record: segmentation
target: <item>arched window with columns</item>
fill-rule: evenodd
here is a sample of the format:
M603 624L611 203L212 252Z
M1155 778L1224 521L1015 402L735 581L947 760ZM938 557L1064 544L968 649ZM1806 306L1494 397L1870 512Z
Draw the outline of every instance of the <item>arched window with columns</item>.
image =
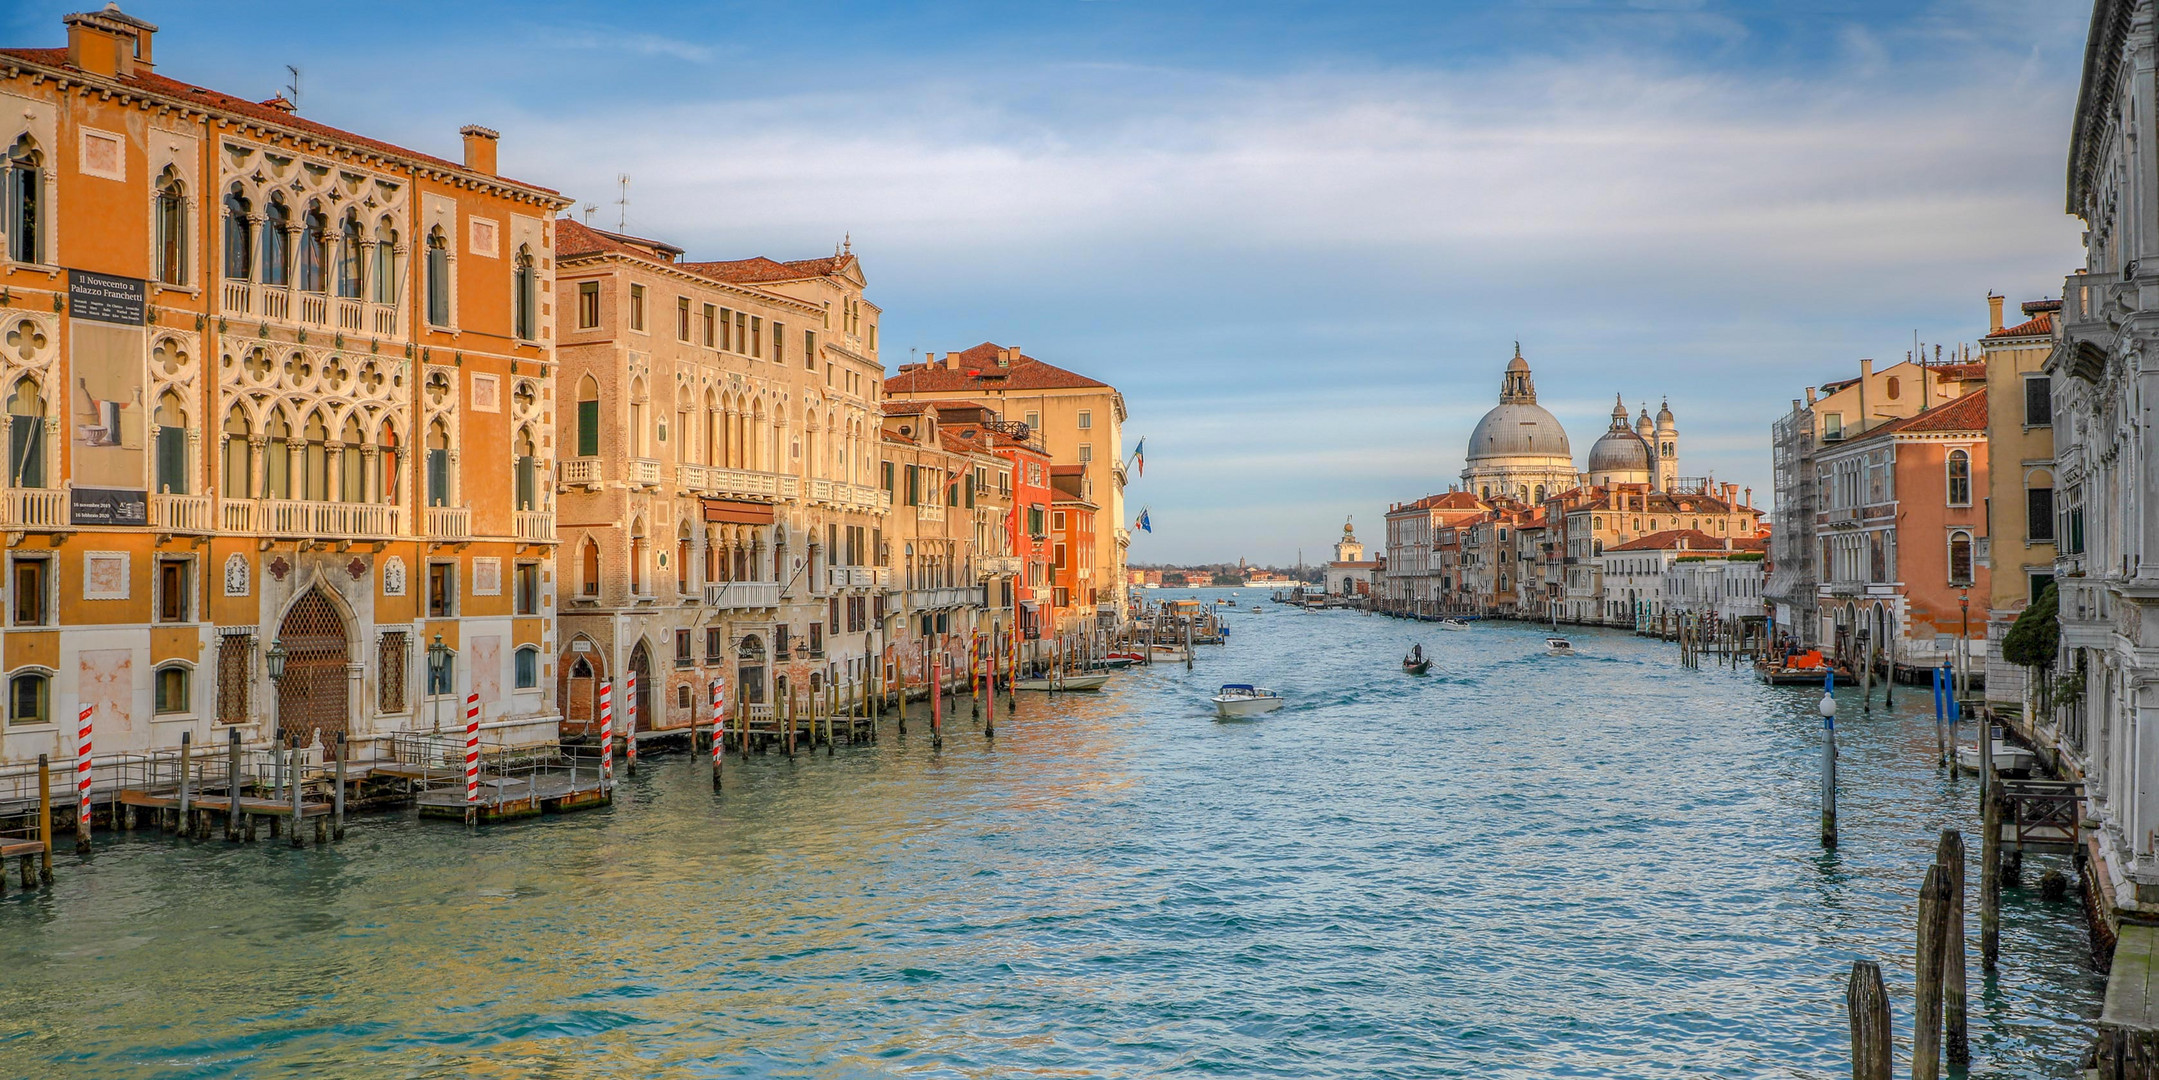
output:
M252 427L243 409L237 404L229 410L224 426L223 467L222 494L229 499L242 499L254 497L252 473Z
M263 497L275 499L288 499L292 497L290 480L291 458L291 430L280 409L272 411L265 424L266 442Z
M188 278L188 245L187 200L185 186L172 166L168 166L160 175L153 207L155 222L155 274L158 281L171 285L186 285Z
M187 416L184 402L178 392L168 389L159 395L155 419L157 426L155 442L156 491L168 494L188 494Z
M371 297L374 304L397 305L402 283L398 279L399 262L397 248L399 234L386 214L377 224L373 237L373 248L369 271Z
M224 221L223 236L224 258L224 277L236 281L252 280L254 252L254 227L251 202L244 195L241 186L235 183L224 198Z
M41 488L46 486L45 451L45 422L46 404L37 380L25 375L16 381L8 397L9 451L8 486L24 488Z
M335 290L338 297L357 300L362 294L362 255L364 243L357 211L348 211L340 224L335 261Z
M45 204L43 168L44 156L35 139L25 133L10 146L5 164L4 192L0 192L0 201L4 201L5 220L0 222L0 233L4 233L7 257L16 262L36 264L43 261L44 247L42 242L48 216Z
M260 281L268 285L285 286L290 284L291 211L280 192L271 196L265 208L265 215L260 238Z
M342 427L338 444L332 449L337 461L335 469L338 479L336 499L348 503L367 502L365 448L368 442L359 417L356 413L347 416Z

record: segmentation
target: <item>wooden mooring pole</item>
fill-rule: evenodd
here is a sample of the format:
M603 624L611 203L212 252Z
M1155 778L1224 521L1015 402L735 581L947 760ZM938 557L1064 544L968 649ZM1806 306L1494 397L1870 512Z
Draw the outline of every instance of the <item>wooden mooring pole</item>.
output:
M1821 842L1824 847L1834 847L1837 842L1837 753L1835 729L1836 702L1833 694L1834 676L1833 671L1825 676L1825 691L1817 709L1823 717L1822 753L1820 785L1821 813Z
M1958 830L1943 830L1938 844L1937 863L1946 877L1947 905L1942 960L1946 1056L1950 1067L1962 1071L1971 1061L1968 1030L1968 991L1966 975L1964 923L1965 919L1965 850L1961 834Z
M240 732L236 728L228 728L228 772L227 793L229 810L226 837L228 841L238 842L241 838L242 820L241 799L241 783L242 753Z
M39 804L38 828L41 847L40 881L49 885L52 880L51 866L53 845L50 765L48 755L40 754L38 758Z
M2001 866L2001 808L1991 788L1982 787L1982 830L1980 906L1981 959L1983 970L1990 972L1996 971L1999 945Z
M1879 966L1873 961L1860 960L1853 963L1847 986L1846 1003L1850 1025L1853 1065L1852 1080L1892 1080L1891 1025L1889 1005Z
M1914 1080L1939 1080L1942 1051L1944 950L1950 906L1949 886L1940 864L1929 865L1921 888L1916 937L1915 975L1916 990L1912 1073Z
M334 747L335 752L332 839L341 842L345 835L347 760L349 747L345 732L340 731L336 737Z

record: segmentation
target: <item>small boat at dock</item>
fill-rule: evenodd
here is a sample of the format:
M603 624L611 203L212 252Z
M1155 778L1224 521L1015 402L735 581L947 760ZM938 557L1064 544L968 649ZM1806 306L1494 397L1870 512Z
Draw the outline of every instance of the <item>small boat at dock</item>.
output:
M1992 762L1996 772L2004 774L2027 774L2036 762L2033 751L1998 738L1993 741ZM1955 753L1958 768L1967 773L1978 775L1982 765L1979 745L1975 743L1970 745L1958 744Z
M1276 691L1247 684L1224 684L1212 699L1219 719L1241 719L1274 711L1283 706L1283 699Z
M1824 658L1819 649L1788 654L1779 660L1766 659L1757 663L1755 672L1762 682L1772 685L1820 685L1832 671L1840 681L1850 681L1851 676L1849 670Z
M1184 647L1176 645L1151 645L1153 659L1157 662L1180 663L1189 659L1190 655Z
M1047 676L1017 679L1013 685L1020 690L1047 692L1054 691L1093 691L1101 689L1110 678L1107 673L1087 674L1075 673L1055 677Z
M1412 650L1402 659L1402 665L1405 673L1416 675L1424 675L1429 672L1432 662L1431 658L1423 652L1421 644L1413 645Z
M1107 653L1104 659L1105 665L1114 667L1123 666L1129 666L1145 662L1147 658L1145 653L1134 650L1127 651L1114 651Z

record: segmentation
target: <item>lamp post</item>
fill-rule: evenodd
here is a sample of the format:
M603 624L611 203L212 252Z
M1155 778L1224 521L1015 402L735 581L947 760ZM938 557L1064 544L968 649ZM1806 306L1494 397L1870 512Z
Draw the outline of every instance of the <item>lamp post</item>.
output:
M283 783L281 750L284 739L282 729L281 702L273 701L273 734L270 751L272 764L273 798L280 797ZM274 640L265 653L268 673L275 689L281 690L281 682L286 670L287 651L279 638ZM281 699L281 693L273 695L275 699Z
M441 633L436 633L427 648L430 679L427 689L429 696L439 697L437 688L446 682L445 676L450 651L444 642ZM432 711L433 731L440 732L440 700Z

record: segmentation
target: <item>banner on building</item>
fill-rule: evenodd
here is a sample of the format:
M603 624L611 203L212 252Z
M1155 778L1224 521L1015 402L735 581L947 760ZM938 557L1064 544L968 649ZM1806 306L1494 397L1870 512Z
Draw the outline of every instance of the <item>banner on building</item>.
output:
M70 376L66 422L70 453L71 521L77 525L148 526L146 363L146 283L140 279L76 270L69 270Z

